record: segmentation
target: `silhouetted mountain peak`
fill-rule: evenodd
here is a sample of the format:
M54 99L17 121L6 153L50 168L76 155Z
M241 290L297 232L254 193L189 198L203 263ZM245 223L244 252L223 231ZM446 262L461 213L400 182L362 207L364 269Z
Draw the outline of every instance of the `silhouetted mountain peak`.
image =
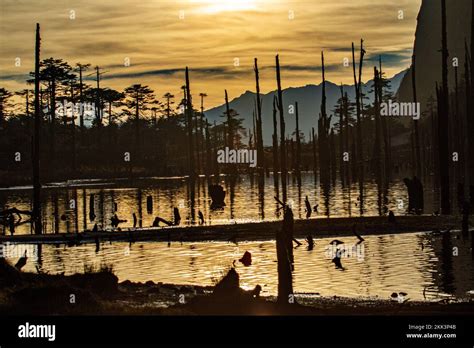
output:
M298 102L300 125L302 132L308 134L312 127L317 128L317 117L319 113L321 102L322 86L322 82L316 85L312 84L296 87L289 87L283 90L283 104L285 112L288 110L289 105L293 105ZM256 93L252 91L248 90L236 98L232 99L229 103L230 108L234 109L243 120L243 126L248 129L253 129L253 123L252 115L255 108ZM277 94L275 90L267 93L261 93L262 105L263 132L264 142L268 146L271 142L271 137L273 126L272 124L273 96ZM340 96L340 84L336 84L330 81L326 81L326 87L327 109L330 115ZM225 104L205 111L205 114L212 124L214 120L218 123L223 122L222 116L225 111ZM392 92L396 92L406 70L395 75L390 79ZM295 117L286 117L286 124L287 134L293 133L295 126ZM344 90L348 95L350 99L354 100L355 90L353 85L343 85ZM365 92L371 88L373 82L370 80L362 84L362 90ZM372 103L372 96L369 92L367 96ZM337 118L333 117L333 122L337 122Z

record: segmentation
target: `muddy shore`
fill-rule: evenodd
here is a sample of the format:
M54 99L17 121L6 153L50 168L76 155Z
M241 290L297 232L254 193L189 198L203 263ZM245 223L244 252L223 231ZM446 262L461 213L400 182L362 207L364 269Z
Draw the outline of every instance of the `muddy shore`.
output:
M333 297L308 298L295 293L296 303L290 304L278 304L275 298L268 297L264 298L238 288L228 295L214 292L215 286L201 286L168 284L148 282L144 283L133 283L129 281L118 283L118 279L109 268L92 272L67 276L61 274L55 275L19 272L1 258L0 270L0 315L453 315L471 315L474 311L474 301L473 297L462 300L448 299L436 302L417 302L407 299L402 302L386 299L360 299Z

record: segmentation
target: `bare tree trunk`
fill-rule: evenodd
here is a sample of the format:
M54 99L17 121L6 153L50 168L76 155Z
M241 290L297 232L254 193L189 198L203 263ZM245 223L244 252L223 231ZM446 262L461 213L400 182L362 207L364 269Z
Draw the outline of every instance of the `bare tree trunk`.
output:
M446 11L446 0L441 0L442 26L442 85L440 94L441 98L440 103L441 109L438 115L439 161L440 165L440 178L441 200L441 214L451 214L449 178L449 145L448 122L449 118L448 77L448 71L447 64L448 57Z
M206 139L205 137L206 155L206 168L205 172L207 177L209 177L211 173L212 164L211 157L211 145L210 138L209 125L206 119L205 133Z
M230 148L232 149L234 146L234 141L233 132L231 124L231 120L230 109L228 99L228 94L226 89L225 92L225 103L226 107L227 123L227 136L226 145Z
M218 130L216 126L216 121L214 121L213 132L212 141L213 139L213 145L212 147L214 152L213 153L213 165L214 175L216 182L218 181L219 177L219 167L216 154L217 154L218 148L219 138L219 134Z
M313 161L313 170L315 181L317 177L317 166L318 162L317 155L317 151L316 146L317 140L315 136L314 126L313 128L312 126L312 133L311 131L312 139L312 143Z
M202 93L200 94L201 98L201 106L200 121L200 125L199 136L201 147L201 151L203 155L202 157L204 156L205 151L206 149L206 156L207 156L207 143L206 144L207 139L207 135L203 134L206 132L205 127L206 126L207 128L207 119L205 125L204 122L204 97L208 95ZM204 158L202 158L202 162L203 164L204 162ZM207 169L206 167L206 174L208 177ZM206 158L206 166L207 164L207 157Z
M194 180L196 175L195 170L193 140L192 124L193 119L192 114L193 116L193 111L191 97L189 78L189 74L188 67L186 67L185 71L186 101L187 120L188 132L188 154L189 152L188 164L189 176L192 182Z
M353 42L352 45L352 50L353 68L354 80L356 96L356 105L357 127L357 156L359 185L360 197L360 206L362 210L363 194L364 170L363 143L362 140L361 112L361 80L363 61L365 51L363 48L363 40L361 39L360 55L359 68L359 75L358 80L356 75L355 58L355 50Z
M56 81L54 77L50 86L50 113L51 118L50 129L50 141L49 146L50 144L49 153L49 175L52 175L54 171L55 165L56 141L55 137L56 129Z
M344 147L345 151L351 154L350 156L352 157L352 153L349 147L350 128L349 127L349 101L348 96L346 91L344 94L344 101L343 99L344 107L344 115L345 137L344 141L345 141ZM345 180L348 185L350 185L351 181L351 169L349 164L349 160L344 162L345 169L345 173L346 177Z
M472 150L471 146L473 145L472 137L472 133L469 133L473 122L472 115L473 100L471 98L472 81L470 81L469 60L469 56L467 44L465 44L465 67L464 65L465 73L465 84L466 106L466 111L465 115L463 128L464 130L463 134L464 142L464 151L465 155L464 160L464 202L470 202L474 198L470 196L470 180L471 173L474 173L474 171L471 171L473 165L472 162ZM471 70L473 67L471 64Z
M293 294L292 274L293 252L292 244L293 242L293 234L294 220L293 213L290 207L284 204L284 219L282 228L277 231L276 238L277 259L278 265L277 267L278 271L278 302L282 304L286 304L290 303L290 298Z
M439 187L439 159L437 155L438 153L437 120L437 116L434 111L432 106L430 110L431 126L431 136L432 144L431 148L432 164L432 168L434 175L434 184L436 188ZM436 82L436 96L438 101L439 93L438 84Z
M339 127L339 161L340 175L341 185L344 186L345 184L345 179L344 156L343 152L347 151L344 147L344 93L342 83L341 84L340 88L341 96L341 101L339 106L340 110Z
M374 67L374 107L375 129L375 135L373 157L374 167L378 185L381 185L382 178L381 159L381 141L380 137L381 133L380 128L380 110L379 89L381 84L379 78L379 73L376 67Z
M413 120L414 132L415 152L414 165L416 176L421 179L421 165L420 150L419 131L418 120ZM412 79L413 99L413 103L417 103L416 77L416 63L415 56L413 53L412 60Z
M469 141L469 151L470 155L469 159L470 171L470 177L474 178L474 142L473 138L474 130L474 71L474 3L471 2L471 28L470 55L470 99L468 119ZM474 204L474 196L470 196L470 200L471 204ZM470 186L466 189L470 190Z
M330 169L331 175L330 175L333 185L335 185L335 183L337 175L336 145L334 130L333 126L330 131L329 140L329 155Z
M258 161L259 175L263 176L265 169L265 163L263 141L262 119L261 102L260 96L259 77L259 72L257 62L257 57L254 60L254 67L256 83L256 108L257 106L256 115L256 128L257 134L255 135L256 139L257 149L257 155Z
M73 173L77 172L76 171L76 134L75 119L74 110L75 108L73 107L71 111L71 135L72 133L71 139L72 137L71 146L71 168ZM71 83L71 101L74 105L75 103L74 88L73 83Z
M278 98L274 97L273 102L273 133L272 137L273 143L272 142L273 148L273 168L274 182L275 186L278 186L278 175L279 169L278 148L278 141L277 120L276 116L277 114L277 99Z
M140 116L139 101L139 93L137 89L135 97L135 104L136 102L135 109L135 163L140 163L141 154L140 143L140 130L139 126L140 120L139 121ZM100 113L99 106L97 106L98 113Z
M79 76L80 80L79 87L80 101L81 105L80 110L80 116L79 114L80 120L80 124L81 132L83 131L84 125L84 109L83 90L83 79L82 74L83 66L80 65L79 68Z
M296 120L296 161L295 166L296 164L296 169L297 181L298 187L301 187L301 143L300 136L299 121L298 102L295 102Z
M40 33L40 26L37 22L36 29L35 56L35 120L34 127L33 150L33 217L35 234L42 234L41 202L41 192L40 169L40 150L41 120L40 95L40 40L41 42Z
M198 117L197 113L193 112L194 116L194 137L195 145L194 143L195 148L196 158L196 172L198 176L201 172L201 168L200 151L200 135L199 130Z
M318 122L318 136L319 168L320 178L321 182L326 184L330 179L330 165L329 142L329 133L330 121L328 120L326 108L326 92L325 88L326 84L325 79L325 73L324 54L325 53L321 52L322 72L322 91L321 108L319 117Z
M281 81L280 72L279 57L277 54L276 59L276 74L278 93L278 106L280 117L280 137L281 171L282 193L283 203L286 204L287 198L287 170L286 159L287 155L286 151L285 132L285 125L282 96Z
M381 126L383 135L384 145L384 157L383 172L386 183L390 180L391 176L392 167L391 162L391 151L390 138L387 121L386 117L381 117ZM383 103L383 81L382 62L380 57L379 62L380 68L379 73L380 79L379 98L379 103Z
M227 123L227 130L226 145L231 149L233 149L235 144L235 140L234 131L232 123L231 110L229 105L228 96L227 90L225 90L225 103L226 107ZM231 164L230 171L231 174L235 175L237 172L237 168L236 164Z
M450 123L451 135L451 145L452 149L451 152L457 152L460 157L465 159L460 142L461 138L460 132L461 122L459 114L459 97L458 74L458 67L454 66L455 87L455 91L453 100L454 108L455 106L454 113L452 119ZM453 180L454 184L460 183L461 173L462 164L458 162L453 166Z

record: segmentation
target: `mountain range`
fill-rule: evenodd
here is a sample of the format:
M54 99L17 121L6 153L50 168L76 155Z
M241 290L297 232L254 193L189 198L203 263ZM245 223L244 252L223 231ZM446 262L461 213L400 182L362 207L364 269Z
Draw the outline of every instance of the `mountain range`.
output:
M286 131L287 135L291 135L295 130L296 125L295 118L295 114L289 114L290 106L298 102L300 130L304 133L305 139L307 142L313 126L316 132L319 113L321 104L322 92L322 83L316 85L308 85L301 87L293 87L287 88L282 91L283 105L285 116ZM230 108L236 111L243 120L242 124L245 129L253 129L253 113L256 97L256 93L251 91L247 91L229 102ZM265 94L261 94L262 105L263 139L265 145L271 145L273 129L273 99L277 92L276 90ZM326 80L326 94L328 115L333 114L337 101L340 97L340 86ZM209 122L218 124L224 122L225 104L205 111L205 115ZM390 89L395 95L406 72L406 69L390 78ZM373 81L371 80L362 84L362 90L368 98L364 103L372 103L373 99L372 93L367 93L372 89ZM353 85L343 85L344 90L352 101L355 99L355 90ZM332 123L338 122L338 116L332 117Z

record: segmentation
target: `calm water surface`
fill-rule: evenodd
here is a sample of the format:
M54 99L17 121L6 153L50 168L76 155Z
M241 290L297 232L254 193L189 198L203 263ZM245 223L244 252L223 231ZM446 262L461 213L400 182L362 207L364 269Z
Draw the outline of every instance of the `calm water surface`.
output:
M221 178L220 182L227 191L224 210L211 210L206 181L203 177L196 183L194 196L185 178L135 180L131 186L129 179L110 182L86 181L54 184L46 185L42 193L44 229L47 233L81 231L92 228L96 222L102 229L111 229L110 219L114 214L116 205L118 218L128 221L121 224L121 228L132 227L132 214L136 213L139 227L151 227L156 215L173 222L173 207L179 207L183 225L196 223L198 210L202 210L207 224L231 223L245 221L275 220L280 218L274 198L277 194L272 175L265 179L263 188L259 189L257 179L248 175L243 175L233 182L228 178ZM408 199L405 186L401 180L394 180L386 191L381 191L374 182L367 182L364 187L364 204L360 205L358 183L343 188L339 182L325 190L315 181L312 173L304 173L302 177L302 186L299 190L293 176L289 178L288 197L296 218L305 218L305 196L308 196L312 206L318 205L318 212L311 217L375 216L383 215L392 209L398 216L406 213ZM0 189L0 208L17 207L18 209L31 210L32 192L31 187ZM433 192L425 188L425 212L432 213ZM30 233L30 224L25 224L17 227L15 233L20 234ZM153 197L152 211L147 210L147 196ZM91 216L91 198L93 203L93 220ZM0 233L6 230L4 226L0 225Z
M437 235L425 233L414 233L377 236L365 236L365 242L360 245L361 249L353 249L356 237L341 237L347 251L341 262L346 270L337 270L328 254L328 244L333 238L315 239L315 249L308 251L305 244L295 249L294 289L296 293L309 293L322 296L375 297L388 299L392 292L406 292L411 300L437 300L447 297L468 298L468 292L474 290L474 261L471 255L469 240L464 240L455 231L449 234ZM102 243L99 250L92 244L70 247L50 245L37 246L31 245L7 245L8 254L22 254L26 249L31 256L24 270L36 272L37 268L47 272L71 274L77 272L84 272L85 267L111 265L120 281L129 280L136 282L151 281L180 284L211 285L224 274L227 269L247 251L252 252L253 264L246 268L238 261L234 264L240 275L242 288L252 288L259 283L263 288L263 295L277 295L277 267L274 241L234 243L223 242L173 243L168 247L167 243L158 242L122 243ZM458 256L453 256L453 247L458 247Z
M294 289L298 293L308 293L319 296L377 297L387 299L392 292L406 292L411 300L436 300L450 296L461 298L468 296L474 288L474 270L469 241L453 233L440 235L421 233L376 236L366 236L359 249L353 249L355 237L340 237L347 251L342 260L345 270L336 269L327 248L332 238L316 239L315 249L308 251L305 244L295 249ZM123 180L103 182L93 180L45 185L43 192L43 211L45 232L74 232L92 228L95 223L106 229L111 229L110 219L116 211L119 218L129 220L119 226L122 228L132 227L132 213L138 216L138 226L150 227L156 215L173 221L173 207L179 207L183 224L195 224L198 211L202 210L207 224L230 223L249 220L255 221L280 219L274 197L277 193L272 176L266 178L263 187L259 189L257 179L245 174L235 181L224 177L219 180L227 192L224 210L211 211L206 179L201 178L196 185L194 194L184 178L160 179ZM28 249L29 260L24 270L71 274L92 266L111 265L121 281L128 280L139 282L149 281L180 284L213 285L246 250L252 253L254 263L248 268L236 261L235 265L240 275L242 287L252 288L257 284L263 286L263 295L277 295L277 267L274 241L234 243L221 242L180 243L142 242L130 245L126 243L102 243L98 251L93 244L70 247L51 245L2 245L12 263ZM407 195L405 187L401 180L394 180L386 191L381 191L374 182L367 182L364 187L365 195L364 203L361 208L358 184L343 188L339 182L326 190L321 188L310 173L304 173L301 190L297 186L294 178L290 176L288 192L289 201L297 218L305 218L304 200L307 195L312 205L318 205L318 212L311 217L335 217L386 214L390 209L397 215L406 214ZM31 210L31 187L0 189L0 208L14 207ZM434 193L425 187L425 212L430 213L435 205ZM16 234L30 233L29 223L16 227ZM152 211L147 210L147 196L152 196ZM9 233L8 229L1 225L1 232ZM458 248L458 255L453 255L453 248Z

